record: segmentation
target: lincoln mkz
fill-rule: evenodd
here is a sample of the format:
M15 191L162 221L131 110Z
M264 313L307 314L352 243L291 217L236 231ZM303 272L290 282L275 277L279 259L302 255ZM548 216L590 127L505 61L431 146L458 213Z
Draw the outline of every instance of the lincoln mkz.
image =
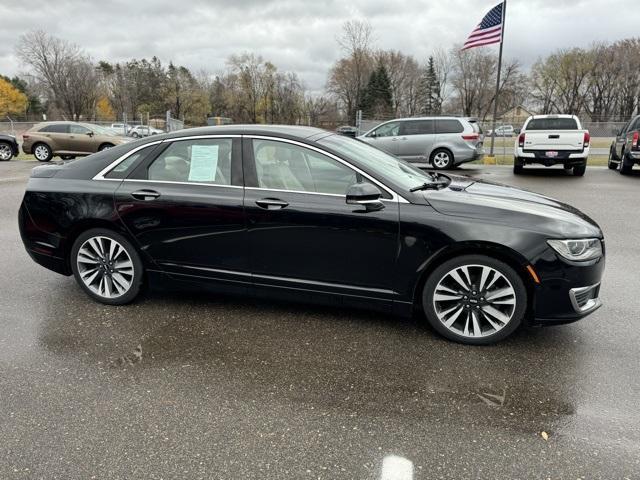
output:
M423 315L436 331L450 339L468 344L487 344L503 339L522 325L549 325L576 321L600 307L599 290L605 262L603 233L595 222L577 209L542 195L459 176L423 171L362 141L315 128L280 126L222 126L183 130L118 146L81 159L34 168L19 213L20 232L28 254L40 265L64 275L74 275L81 288L96 301L115 306L133 301L144 285L160 282L207 285L219 292L373 308L398 315Z

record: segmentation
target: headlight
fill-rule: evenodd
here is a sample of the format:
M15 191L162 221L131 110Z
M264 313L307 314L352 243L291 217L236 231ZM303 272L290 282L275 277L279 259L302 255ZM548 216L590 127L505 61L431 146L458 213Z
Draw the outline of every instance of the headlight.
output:
M594 259L602 256L602 247L600 239L578 239L556 240L547 240L548 244L558 253L563 257L572 261L585 261Z

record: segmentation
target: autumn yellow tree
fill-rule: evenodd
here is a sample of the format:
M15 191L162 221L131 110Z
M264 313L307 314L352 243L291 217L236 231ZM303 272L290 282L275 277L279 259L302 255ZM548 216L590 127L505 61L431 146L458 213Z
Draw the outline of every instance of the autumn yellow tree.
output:
M22 113L24 113L27 107L28 101L27 96L14 87L11 83L1 78L0 79L0 118L3 118L7 115Z
M96 104L96 112L99 120L115 120L115 113L113 109L109 100L104 96L99 98Z

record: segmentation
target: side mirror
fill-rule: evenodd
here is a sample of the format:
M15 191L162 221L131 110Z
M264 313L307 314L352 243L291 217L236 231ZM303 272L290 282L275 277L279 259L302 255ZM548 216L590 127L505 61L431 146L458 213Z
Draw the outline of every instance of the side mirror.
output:
M368 137L375 138L378 136L376 132L377 131L374 131L370 133L366 136Z
M516 128L513 130L515 134L519 134L521 133L521 129L520 128Z
M86 135L90 136L88 137L93 137L94 135L94 133L90 131L91 132L87 132Z
M367 212L380 210L384 208L384 204L381 200L382 195L379 189L374 185L370 183L363 183L355 183L349 187L346 194L346 202L347 204L364 206Z

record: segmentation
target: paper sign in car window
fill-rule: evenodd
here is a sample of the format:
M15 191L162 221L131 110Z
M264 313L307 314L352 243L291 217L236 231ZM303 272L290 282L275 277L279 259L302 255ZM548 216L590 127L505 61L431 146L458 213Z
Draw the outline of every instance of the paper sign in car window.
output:
M216 175L218 159L218 145L191 145L191 158L189 176L187 180L197 182L213 182Z

